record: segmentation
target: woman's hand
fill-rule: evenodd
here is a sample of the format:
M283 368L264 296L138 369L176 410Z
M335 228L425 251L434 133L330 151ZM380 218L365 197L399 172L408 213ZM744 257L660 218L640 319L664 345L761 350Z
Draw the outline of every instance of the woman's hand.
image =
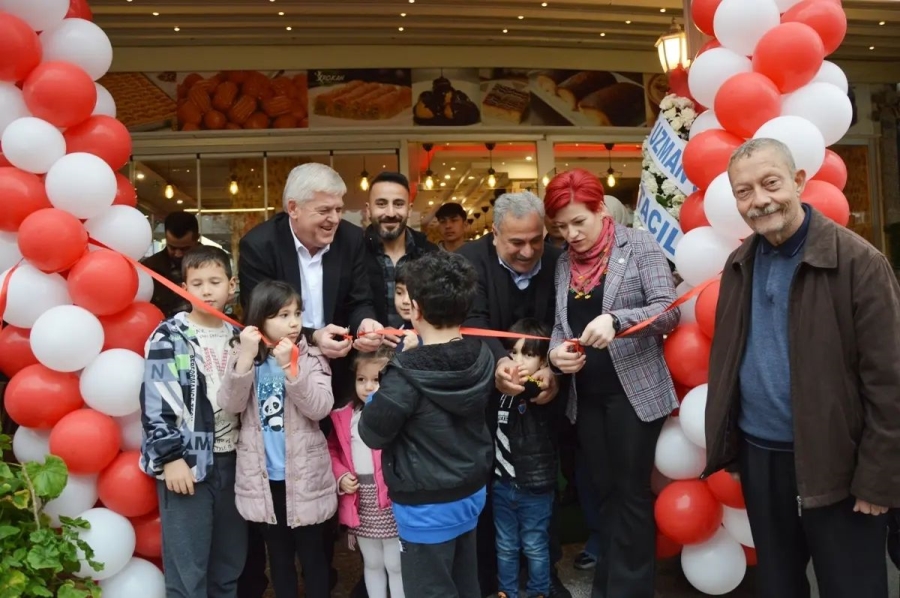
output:
M582 335L579 339L580 343L584 346L599 349L606 349L615 337L615 331L613 323L613 317L609 314L602 314L593 320L586 326Z
M550 352L549 357L552 364L558 369L566 374L574 374L580 371L584 367L586 360L584 353L578 350L574 343L567 341Z

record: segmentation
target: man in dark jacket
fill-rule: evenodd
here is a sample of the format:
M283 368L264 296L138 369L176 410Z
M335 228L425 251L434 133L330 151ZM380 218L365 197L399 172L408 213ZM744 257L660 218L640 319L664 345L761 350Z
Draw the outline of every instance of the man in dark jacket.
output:
M473 301L476 274L462 256L444 252L431 252L407 265L413 322L422 339L422 347L396 355L383 373L380 388L363 410L359 425L360 438L371 448L382 450L383 470L400 536L403 582L407 592L419 598L480 598L475 528L485 501L493 454L492 440L485 421L485 410L493 385L494 360L488 347L476 337L463 339L459 331Z
M887 598L885 543L887 508L900 506L900 288L886 258L865 240L799 201L807 173L796 169L789 148L773 139L748 140L732 157L728 171L739 212L754 232L730 258L723 269L712 351L706 413L707 465L704 477L724 468L739 473L758 559L757 594L768 598L797 598L811 595L805 569L812 558L821 595Z
M373 179L369 193L368 208L371 224L366 230L366 266L377 320L392 328L400 328L404 321L396 311L394 297L395 292L394 271L403 264L428 252L438 250L437 246L427 240L424 234L407 227L410 204L410 191L408 179L399 172L382 172ZM395 344L397 339L390 339Z
M144 265L177 285L181 285L183 281L181 269L182 258L187 251L197 246L200 242L199 226L196 216L182 211L177 211L167 215L164 222L166 245L162 250L142 260ZM185 300L154 279L154 290L150 302L161 310L166 319L181 311L187 310L189 305Z

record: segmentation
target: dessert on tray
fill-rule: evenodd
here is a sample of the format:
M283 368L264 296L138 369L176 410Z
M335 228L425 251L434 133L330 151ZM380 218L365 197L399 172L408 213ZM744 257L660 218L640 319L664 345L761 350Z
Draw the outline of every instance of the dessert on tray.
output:
M516 124L520 124L530 104L531 98L530 92L521 90L499 83L494 85L482 102L482 113L484 117L505 121Z
M317 115L356 120L383 120L393 117L411 106L411 91L410 87L381 83L371 83L355 80L316 96L314 110Z

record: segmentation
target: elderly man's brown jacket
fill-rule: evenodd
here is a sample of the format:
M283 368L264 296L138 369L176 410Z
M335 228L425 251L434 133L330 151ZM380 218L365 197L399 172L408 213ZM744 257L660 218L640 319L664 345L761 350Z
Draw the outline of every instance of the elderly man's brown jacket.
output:
M813 208L801 260L792 283L789 302L789 348L795 460L800 504L804 507L819 507L835 503L851 495L879 506L900 507L900 287L887 259L863 238L833 223ZM759 237L753 234L731 255L723 270L710 363L710 375L706 413L707 465L704 477L724 468L735 471L741 433L737 425L740 403L739 371L748 334L754 258Z

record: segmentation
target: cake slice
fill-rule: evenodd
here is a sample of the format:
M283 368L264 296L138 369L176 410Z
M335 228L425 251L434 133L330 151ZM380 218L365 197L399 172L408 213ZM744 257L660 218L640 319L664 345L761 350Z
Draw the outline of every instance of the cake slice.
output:
M482 104L482 116L517 124L520 124L530 104L531 94L502 84L496 84L485 97Z
M556 95L558 85L577 73L578 71L558 69L542 70L532 74L538 86L538 88L552 95Z

